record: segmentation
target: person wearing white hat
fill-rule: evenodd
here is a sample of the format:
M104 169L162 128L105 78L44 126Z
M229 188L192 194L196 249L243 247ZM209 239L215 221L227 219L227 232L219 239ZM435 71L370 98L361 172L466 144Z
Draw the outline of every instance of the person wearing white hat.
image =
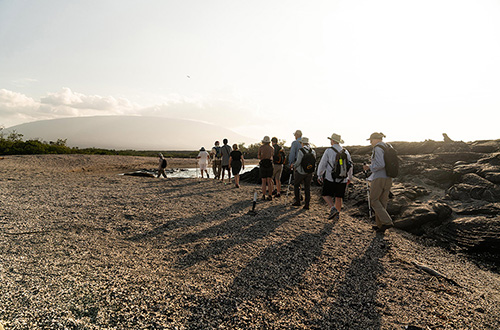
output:
M352 159L348 151L341 146L344 142L339 134L333 133L329 139L331 143L331 148L326 149L320 161L317 172L318 177L318 181L322 186L322 196L330 208L330 211L328 219L339 219L343 201L348 183L352 181L353 172Z
M204 170L208 179L209 178L208 169L207 171L209 159L210 158L209 154L205 149L204 147L201 147L199 154L197 156L198 161L200 170L201 172L201 178L205 177L204 176Z
M265 136L262 141L262 145L258 148L258 157L259 161L260 174L262 181L262 192L263 196L262 199L265 200L266 198L266 186L268 190L268 195L267 200L272 200L273 183L272 179L273 173L273 162L274 148L270 145L271 141L270 136Z
M166 166L167 166L167 162L162 153L160 153L158 154L159 160L158 173L157 178L160 178L161 176L167 177L165 170Z

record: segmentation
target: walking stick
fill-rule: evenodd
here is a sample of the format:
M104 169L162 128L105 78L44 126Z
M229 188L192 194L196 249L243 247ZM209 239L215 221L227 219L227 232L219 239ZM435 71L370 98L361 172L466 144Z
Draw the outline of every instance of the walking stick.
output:
M369 211L369 217L371 220L372 216L372 212L370 198L370 186L368 180L368 173L367 171L363 171L365 175L367 190L367 196Z
M290 189L292 174L291 172L289 178L288 182L287 191L285 200L285 204L286 206L288 202L288 198Z

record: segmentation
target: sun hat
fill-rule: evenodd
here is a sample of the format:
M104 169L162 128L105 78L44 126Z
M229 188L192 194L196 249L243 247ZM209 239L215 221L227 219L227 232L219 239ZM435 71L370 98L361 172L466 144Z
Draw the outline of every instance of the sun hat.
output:
M338 134L334 133L331 135L332 136L327 138L338 143L344 144L343 143L345 142L340 138L342 137Z
M270 137L268 136L264 136L263 140L261 141L264 143L270 143L271 141Z
M305 137L304 138L303 136L301 140L302 144L309 144L309 138Z
M302 134L301 130L296 130L296 132L292 133L295 135L302 136Z
M369 139L366 140L370 140L383 139L385 137L386 137L383 133L379 132L375 132L371 134Z

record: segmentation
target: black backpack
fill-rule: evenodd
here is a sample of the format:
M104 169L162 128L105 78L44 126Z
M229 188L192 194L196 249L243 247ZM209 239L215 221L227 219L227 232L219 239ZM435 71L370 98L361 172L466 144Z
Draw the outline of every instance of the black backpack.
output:
M376 145L376 147L380 147L384 152L384 156L385 168L387 176L394 178L398 176L399 170L399 160L397 152L390 144L386 144L387 148L381 145Z
M286 156L284 151L282 147L278 145L276 145L274 149L274 151L273 160L274 164L284 164L286 161Z
M167 166L167 160L166 159L162 159L161 169L162 168L166 168Z
M343 149L339 152L334 148L332 146L332 148L336 154L335 161L332 167L332 171L331 174L333 179L343 179L347 178L348 174L348 172L352 166L352 165L347 156L345 149Z
M312 152L312 150L307 151L304 147L299 150L302 151L303 155L301 162L301 166L306 173L313 173L315 169L316 161L315 155Z

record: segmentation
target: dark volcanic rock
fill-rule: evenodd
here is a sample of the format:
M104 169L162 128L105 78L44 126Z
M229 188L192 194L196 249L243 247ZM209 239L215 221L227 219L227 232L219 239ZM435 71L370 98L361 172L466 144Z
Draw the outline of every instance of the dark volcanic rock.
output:
M474 253L480 253L488 259L500 265L500 217L493 218L478 216L477 217L457 219L437 227L431 230L432 237L436 238L442 242L456 249L462 249Z
M401 229L412 232L419 232L421 227L425 224L431 222L437 221L439 218L438 214L429 206L419 206L415 207L412 207L403 212L400 219L394 222L395 227Z

